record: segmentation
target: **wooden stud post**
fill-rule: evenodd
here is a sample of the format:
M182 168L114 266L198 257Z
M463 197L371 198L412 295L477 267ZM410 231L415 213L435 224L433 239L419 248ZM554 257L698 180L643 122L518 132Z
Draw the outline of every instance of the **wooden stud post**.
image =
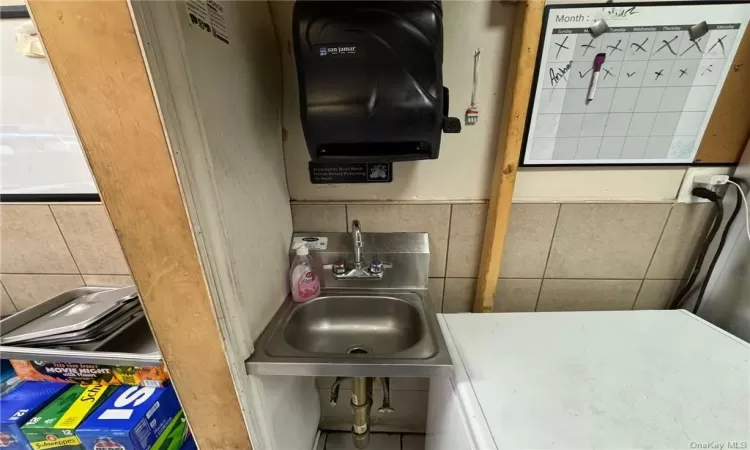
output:
M83 148L141 296L145 310L197 443L203 449L251 449L250 440L224 351L224 344L210 297L180 189L130 12L127 0L97 1L60 1L30 0L29 5Z
M528 0L517 5L512 45L511 61L500 126L500 137L493 177L491 193L482 249L477 287L473 307L473 312L492 312L494 299L511 208L515 181L518 168L536 62L544 8L544 0Z

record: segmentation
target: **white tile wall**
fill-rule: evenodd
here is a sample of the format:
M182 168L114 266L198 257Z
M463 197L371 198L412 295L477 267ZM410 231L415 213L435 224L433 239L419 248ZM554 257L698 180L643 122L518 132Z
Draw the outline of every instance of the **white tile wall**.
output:
M501 312L567 309L652 308L667 304L691 263L694 251L705 232L713 213L709 204L632 203L612 204L514 204L505 243L494 309ZM429 291L436 308L444 312L467 312L471 310L487 211L487 204L421 204L400 203L337 205L295 202L295 227L320 227L305 231L344 230L349 219L359 218L365 231L427 231L431 235L432 264ZM574 301L569 299L572 294L580 297Z
M86 285L122 286L132 283L128 267L103 204L0 204L0 296L2 303L0 314L8 314L34 305L67 290Z

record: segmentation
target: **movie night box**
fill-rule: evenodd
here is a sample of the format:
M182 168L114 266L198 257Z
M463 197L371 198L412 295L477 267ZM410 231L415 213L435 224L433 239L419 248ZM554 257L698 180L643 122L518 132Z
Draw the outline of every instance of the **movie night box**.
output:
M71 386L66 384L43 382L24 382L0 398L0 447L11 450L26 450L29 444L22 432L20 427L37 412L43 408L58 395Z
M172 386L160 388L120 386L115 393L79 426L76 432L86 450L110 448L129 450L150 450L176 416L180 413L181 408Z

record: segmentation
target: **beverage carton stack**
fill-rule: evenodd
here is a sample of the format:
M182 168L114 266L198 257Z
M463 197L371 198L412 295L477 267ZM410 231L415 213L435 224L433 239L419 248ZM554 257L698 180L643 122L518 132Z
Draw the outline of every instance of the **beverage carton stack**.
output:
M188 429L184 415L172 386L156 387L96 384L85 386L74 384L47 382L24 381L0 396L0 447L12 450L176 450L196 448Z

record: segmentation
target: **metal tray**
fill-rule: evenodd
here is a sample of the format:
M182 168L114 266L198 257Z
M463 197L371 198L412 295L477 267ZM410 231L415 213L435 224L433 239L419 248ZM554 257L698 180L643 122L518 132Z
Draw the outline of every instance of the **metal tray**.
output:
M148 327L148 324L144 312L139 312L136 316L131 317L129 321L110 334L109 336L94 343L87 343L79 344L77 350L94 351L99 351L112 340L116 342L120 335L130 330L130 328L138 324L145 325L145 332L148 336L152 335L151 331ZM158 353L158 348L155 349Z
M33 339L50 337L54 335L83 331L96 324L102 319L123 309L129 307L137 296L135 285L123 288L112 289L79 296L62 305L55 310L33 321L23 325L9 332L5 331L0 339L0 343L5 344L22 343Z
M49 336L28 339L20 342L14 342L9 345L22 346L34 346L41 344L53 345L56 343L66 342L74 340L95 337L105 333L110 332L116 327L122 326L122 324L128 322L130 317L137 313L143 312L139 304L137 303L127 308L121 308L118 312L102 318L99 323L90 328L80 331L76 331L51 335Z
M145 318L141 318L131 327L108 340L98 343L96 348L88 350L70 350L26 347L7 345L0 345L0 353L3 359L45 361L43 362L61 362L129 366L158 366L164 362ZM29 308L0 321L0 330L4 333L12 331L64 305L81 296L113 289L105 287L83 287L63 293L44 302Z
M120 317L94 332L75 336L69 336L61 338L56 337L40 340L27 341L15 345L20 346L43 347L56 347L54 348L67 347L82 343L89 343L93 345L104 343L104 339L110 339L115 333L119 333L123 328L132 325L137 318L144 317L144 312L138 309Z

